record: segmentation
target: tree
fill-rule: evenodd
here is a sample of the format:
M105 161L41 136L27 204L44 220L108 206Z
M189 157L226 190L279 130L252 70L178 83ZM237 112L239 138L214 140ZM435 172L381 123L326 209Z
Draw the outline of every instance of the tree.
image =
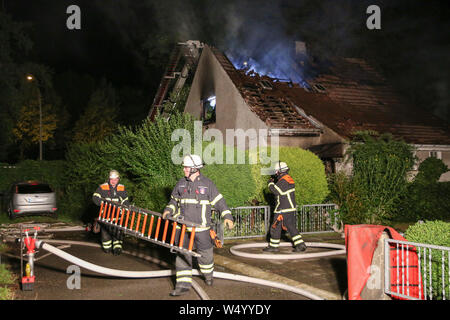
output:
M92 93L89 103L77 122L75 123L74 130L73 142L80 143L89 143L103 140L117 129L116 119L118 110L118 104L113 87L103 79L98 89Z
M21 58L29 52L33 44L25 32L25 24L16 22L7 14L0 12L0 107L0 161L4 161L9 160L9 151L14 145L14 138L12 131L15 122L15 118L19 111L21 105L18 100L20 100L20 89L22 81L19 69L21 65Z
M382 223L391 219L395 210L396 203L407 190L407 174L412 168L415 162L412 146L402 141L395 140L390 134L384 134L380 135L375 132L357 132L353 141L349 149L349 154L353 162L353 167L352 178L358 187L360 196L366 211L363 223Z
M28 105L22 107L21 109L19 118L15 126L12 130L12 132L16 139L20 144L20 158L23 159L25 148L28 148L30 145L39 143L41 137L40 133L39 112L39 102L34 101ZM54 137L54 133L57 127L58 120L52 109L51 105L47 104L42 107L42 142L45 142Z

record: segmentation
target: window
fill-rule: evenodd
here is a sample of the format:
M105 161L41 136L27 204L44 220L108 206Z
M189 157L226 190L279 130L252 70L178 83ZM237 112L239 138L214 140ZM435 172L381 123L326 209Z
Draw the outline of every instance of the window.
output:
M204 124L206 124L215 123L216 119L216 96L212 96L204 100L203 105L203 118Z
M45 193L51 193L53 192L49 186L50 185L44 184L19 184L17 189L17 193L22 194L26 194Z
M441 151L430 151L429 153L429 157L434 157L438 159L442 159L442 155Z

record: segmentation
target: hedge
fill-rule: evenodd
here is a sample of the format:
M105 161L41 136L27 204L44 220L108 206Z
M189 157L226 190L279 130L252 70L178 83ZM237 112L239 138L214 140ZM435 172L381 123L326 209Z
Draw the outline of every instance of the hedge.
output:
M405 233L405 237L408 241L433 245L450 247L450 223L442 221L436 220L434 221L428 221L416 223L408 228ZM442 250L431 250L431 259L432 265L431 269L433 282L432 280L433 299L440 300L443 298L442 289ZM444 270L445 278L447 281L445 285L448 291L448 281L449 269L448 252L444 250ZM422 279L426 278L425 277L424 267L422 263ZM426 270L427 275L426 276L429 280L429 270Z
M312 152L296 147L279 147L279 160L286 163L290 169L289 173L295 181L296 189L295 194L298 207L307 204L318 204L323 203L329 192L324 166L321 160ZM264 196L264 201L272 203L273 200L267 187L267 182L270 176L260 174L262 169L273 168L274 163L268 164L260 164L261 151L265 151L270 159L272 152L270 147L266 150L252 151L258 155L258 164L253 168L252 172L256 185L259 189L256 194Z

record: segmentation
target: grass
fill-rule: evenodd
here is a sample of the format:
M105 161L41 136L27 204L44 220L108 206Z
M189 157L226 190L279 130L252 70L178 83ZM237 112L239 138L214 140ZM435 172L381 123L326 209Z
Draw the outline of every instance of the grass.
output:
M63 215L58 215L58 218L56 219L52 217L43 215L41 216L29 216L19 217L15 219L10 219L8 215L6 213L2 212L0 215L0 225L3 224L12 224L27 223L33 221L33 222L46 223L64 222L69 223L79 222L67 216Z
M8 286L13 285L16 279L12 272L9 270L6 264L0 264L0 300L13 300L14 296L13 290Z

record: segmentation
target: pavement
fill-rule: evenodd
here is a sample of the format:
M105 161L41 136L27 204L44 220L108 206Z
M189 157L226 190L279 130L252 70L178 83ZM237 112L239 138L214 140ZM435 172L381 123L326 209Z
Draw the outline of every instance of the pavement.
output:
M169 293L174 287L174 276L148 279L128 279L107 277L81 268L79 282L75 281L73 270L70 263L54 255L39 251L35 267L36 281L34 291L22 291L17 287L15 291L15 299L21 300L200 300L199 296L192 288L188 294L180 297L170 297ZM263 238L255 240L226 240L223 249L215 249L215 271L226 272L260 278L287 284L303 289L329 300L340 300L346 288L346 259L345 255L299 260L264 260L243 258L231 254L229 247L244 242L263 242ZM104 267L116 269L135 271L165 270L173 268L175 256L166 249L147 242L126 237L124 248L131 253L118 256L104 253L100 248L75 245L63 246L63 250L80 258ZM194 280L207 294L211 300L307 300L306 297L287 291L259 285L215 278L213 287L206 286L201 277L194 276ZM58 232L53 238L98 243L98 235L85 232ZM304 235L305 241L338 243L344 244L340 234L334 233ZM9 258L9 262L16 273L20 275L20 264L17 259ZM11 246L10 255L16 255L20 252L17 245ZM143 255L158 259L162 263L155 263L154 259L142 259ZM307 252L321 249L309 248ZM290 248L281 249L287 252Z

